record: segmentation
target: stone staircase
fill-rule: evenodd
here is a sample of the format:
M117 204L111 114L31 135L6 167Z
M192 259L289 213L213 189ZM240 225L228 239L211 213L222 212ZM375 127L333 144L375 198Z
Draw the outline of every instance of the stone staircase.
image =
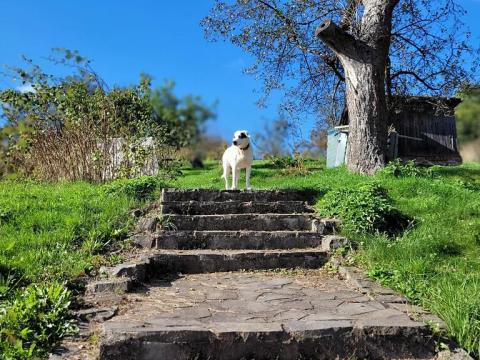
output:
M336 235L337 221L317 218L309 204L310 194L297 191L233 191L164 189L159 207L151 210L139 223L137 234L133 238L136 244L145 249L146 254L131 262L109 269L110 279L90 284L89 289L93 293L109 290L117 294L120 289L129 293L137 283L143 291L124 295L117 315L103 324L99 359L137 359L142 360L165 359L217 359L222 360L245 359L323 359L364 358L433 359L435 354L431 333L424 323L410 319L412 309L406 307L406 299L358 275L352 276L359 286L353 287L343 280L318 270L328 261L334 248L346 245L346 239Z
M308 194L297 191L274 190L245 191L189 190L164 189L158 211L152 211L139 223L139 233L132 238L139 247L157 249L155 262L157 271L187 273L285 268L318 268L324 264L332 247L345 245L346 239L334 235L337 221L320 219L312 215L313 211L308 205Z

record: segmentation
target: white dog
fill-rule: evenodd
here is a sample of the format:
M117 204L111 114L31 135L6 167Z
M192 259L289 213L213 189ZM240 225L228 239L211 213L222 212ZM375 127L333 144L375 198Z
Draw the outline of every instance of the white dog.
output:
M248 132L244 130L239 130L234 133L232 144L224 153L222 158L223 168L223 174L222 176L225 180L225 186L226 190L230 190L228 180L229 174L232 173L232 190L237 190L238 180L240 176L240 170L244 168L246 169L246 189L251 191L250 180L251 168L253 160L253 152Z

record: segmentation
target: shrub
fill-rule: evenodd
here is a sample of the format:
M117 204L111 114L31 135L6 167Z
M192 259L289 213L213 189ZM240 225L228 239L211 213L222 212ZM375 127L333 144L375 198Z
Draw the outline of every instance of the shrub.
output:
M72 294L63 286L57 283L48 285L29 285L22 294L10 304L0 307L0 351L3 359L26 359L42 357L64 336L75 333L77 329L71 317L71 313L69 309Z
M433 167L422 167L416 166L414 162L411 160L404 163L399 159L395 159L388 164L382 171L382 173L396 177L433 177Z
M395 234L408 225L408 219L397 210L393 205L393 201L389 196L386 189L375 183L362 184L357 188L343 188L334 191L328 192L320 202L320 211L323 215L327 216L340 218L343 222L344 229L349 232L362 233L367 233L384 232L390 234Z
M290 167L296 167L300 165L301 160L299 157L285 156L275 156L270 159L274 168L280 168L284 169Z
M308 173L308 170L305 161L304 157L298 154L293 155L295 156L281 156L271 157L270 159L272 163L273 168L281 169L281 174L288 176L293 176L304 175Z
M124 179L116 180L104 186L105 193L110 194L117 194L121 193L138 200L147 200L155 198L156 191L162 188L163 183L158 177L146 176L131 179Z

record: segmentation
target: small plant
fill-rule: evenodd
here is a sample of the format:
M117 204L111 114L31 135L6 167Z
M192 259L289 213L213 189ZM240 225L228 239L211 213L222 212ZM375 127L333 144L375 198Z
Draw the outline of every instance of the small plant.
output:
M433 167L420 167L415 165L414 161L410 160L404 163L399 159L395 159L388 164L383 170L382 173L396 177L429 177L429 178L433 177Z
M0 352L4 359L27 359L43 357L61 339L67 335L73 334L78 330L72 318L70 310L71 294L63 285L55 283L48 285L29 285L21 295L10 304L0 308Z
M167 215L165 215L159 218L159 225L160 229L165 230L169 230L173 231L177 230L177 226L173 223L171 216Z
M132 197L138 200L150 200L154 198L156 192L162 188L162 182L159 178L151 176L143 176L132 179L124 179L112 181L111 183L105 185L105 192L108 194L115 194L122 193L130 197Z
M22 279L15 274L10 272L6 273L4 273L0 272L0 302L1 302L9 298L10 296L15 290L19 285Z
M344 188L327 193L320 203L319 208L321 213L326 216L340 218L343 222L343 228L347 231L358 233L374 233L378 232L391 234L395 234L404 229L409 225L409 219L398 211L393 205L393 201L389 196L386 189L375 183L366 183L354 189L350 188Z

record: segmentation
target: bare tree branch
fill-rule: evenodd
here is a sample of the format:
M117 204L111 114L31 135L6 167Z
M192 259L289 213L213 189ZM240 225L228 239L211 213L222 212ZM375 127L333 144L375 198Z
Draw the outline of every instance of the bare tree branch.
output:
M408 75L412 76L418 80L420 82L427 88L433 91L437 91L441 89L433 86L432 86L426 82L426 79L421 78L419 75L412 71L399 71L394 74L390 75L392 80L402 75Z

